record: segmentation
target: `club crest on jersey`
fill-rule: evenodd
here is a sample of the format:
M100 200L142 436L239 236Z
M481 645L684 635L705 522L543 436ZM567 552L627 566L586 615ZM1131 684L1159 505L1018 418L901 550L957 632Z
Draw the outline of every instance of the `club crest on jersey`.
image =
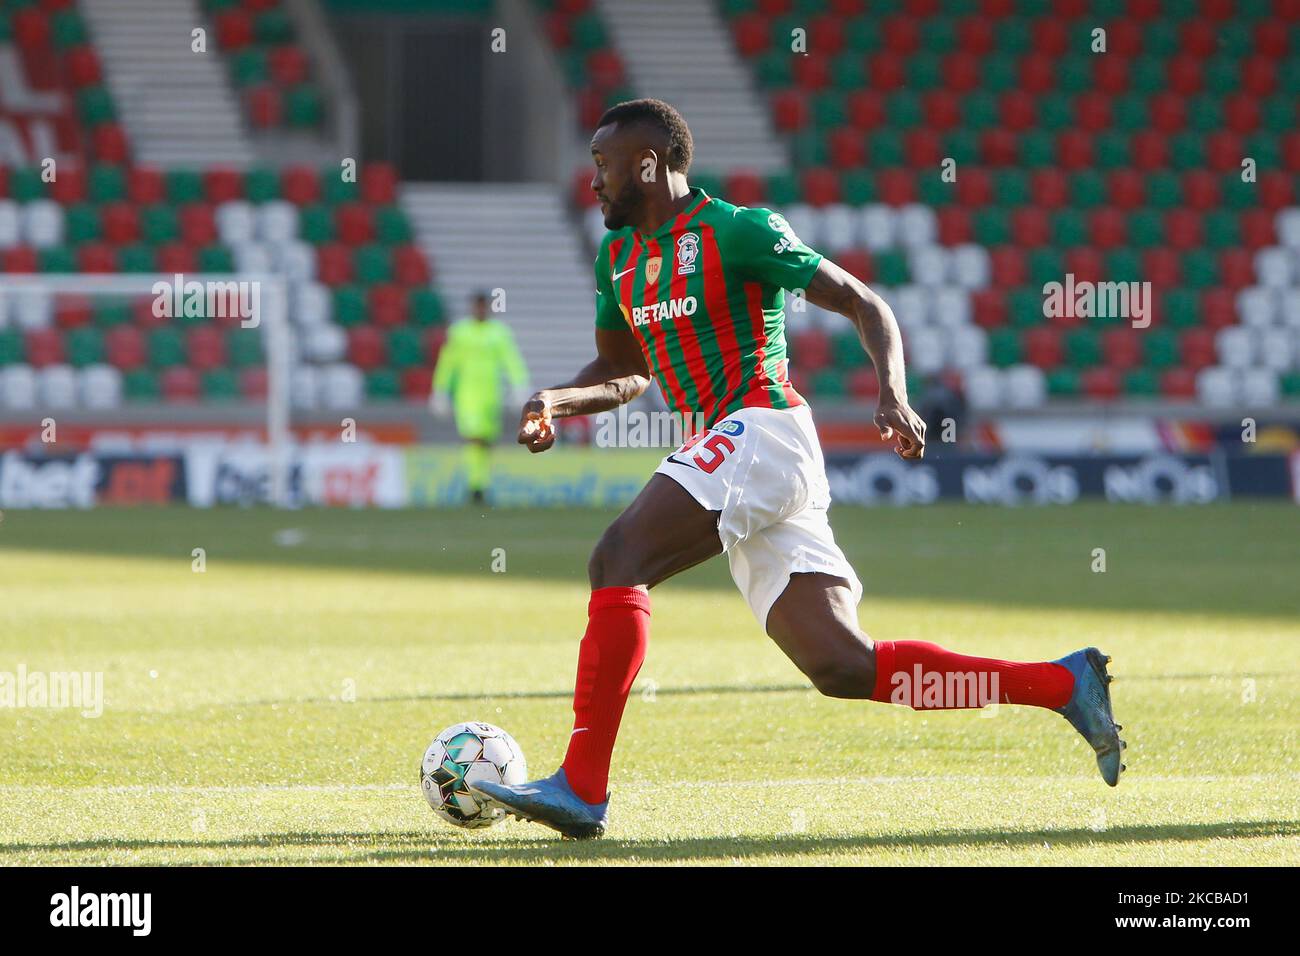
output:
M647 259L645 267L645 279L648 284L654 284L657 280L660 274L662 262L662 257L656 256Z
M677 276L686 275L695 273L695 263L699 254L699 235L689 232L679 237L676 244L677 248Z

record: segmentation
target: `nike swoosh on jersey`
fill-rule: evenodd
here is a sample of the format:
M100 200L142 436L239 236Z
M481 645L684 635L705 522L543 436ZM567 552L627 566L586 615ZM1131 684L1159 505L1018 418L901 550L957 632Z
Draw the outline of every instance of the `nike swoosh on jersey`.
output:
M611 281L616 281L623 276L635 270L635 266L633 267L614 274L611 277Z

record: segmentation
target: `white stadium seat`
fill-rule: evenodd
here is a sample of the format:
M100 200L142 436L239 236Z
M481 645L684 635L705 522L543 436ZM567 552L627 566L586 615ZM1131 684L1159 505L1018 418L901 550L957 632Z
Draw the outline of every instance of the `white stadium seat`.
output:
M301 345L303 356L310 361L319 364L339 361L345 355L347 347L347 336L343 329L331 323L325 323L303 329L297 337Z
M1047 389L1046 378L1042 370L1035 366L1024 364L1010 367L1004 372L1004 386L1007 405L1013 408L1037 408L1047 401Z
M338 410L345 410L357 407L364 401L365 393L364 378L360 370L350 364L338 363L324 367L320 385L320 402L323 407Z
M9 313L11 325L27 331L49 327L53 320L53 297L47 290L36 288L15 290L9 296Z
M989 366L981 366L967 370L963 376L963 390L967 401L971 408L977 410L990 410L1000 408L1003 403L1003 376L1000 370Z
M584 228L590 243L593 247L599 247L607 230L604 224L603 215L598 205L587 209L583 217Z
M952 278L955 283L965 289L979 289L987 287L991 281L991 258L987 249L977 244L967 243L955 247L952 254Z
M958 329L972 325L973 312L969 294L965 289L954 286L945 286L932 291L929 319L933 324L946 328Z
M1277 374L1273 369L1253 368L1242 372L1240 376L1240 402L1250 408L1268 408L1274 406L1279 398L1279 383Z
M945 346L942 333L930 327L920 326L909 331L904 340L908 369L924 375L932 374L942 369L945 364Z
M1279 316L1283 324L1293 328L1300 328L1300 286L1281 291L1278 295L1279 307Z
M821 243L827 251L834 253L847 249L856 247L859 243L858 228L860 218L855 209L841 203L829 205L820 211L821 221L820 227Z
M299 240L292 240L271 246L273 263L276 271L284 275L291 281L308 281L315 278L317 261L315 248L306 242Z
M63 363L42 368L38 374L38 396L42 407L55 410L74 408L77 404L78 381L76 371L70 366Z
M907 255L912 281L920 286L933 287L949 284L951 253L946 248L936 245L926 245L910 248Z
M1255 274L1259 285L1274 288L1286 288L1293 284L1297 277L1293 273L1293 259L1292 252L1282 247L1265 247L1256 252L1253 260Z
M79 393L81 404L90 409L103 409L114 408L121 404L122 390L122 377L120 371L112 366L98 364L85 367L79 373Z
M947 347L948 365L961 369L970 369L984 365L987 360L987 336L984 330L974 325L965 325L945 333L948 337Z
M15 201L8 199L0 199L0 249L6 249L21 245L22 241L22 220L21 209Z
M921 204L914 203L902 206L898 213L898 239L900 244L908 248L937 245L938 239L937 218L932 208Z
M32 200L23 206L23 232L26 244L36 248L46 248L61 244L64 236L64 217L62 207L52 200Z
M33 409L37 403L37 371L27 364L15 363L0 368L0 407L17 410Z
M253 205L245 200L234 200L219 205L215 215L217 230L222 241L229 246L251 241L256 238L257 224L257 216Z
M303 364L293 366L290 377L290 400L293 407L307 410L317 408L318 402L320 372L315 366Z
M1257 286L1251 286L1240 291L1236 297L1236 311L1243 325L1251 327L1265 327L1274 324L1278 317L1278 311L1280 307L1278 290Z
M261 242L247 242L232 246L232 256L236 270L241 273L250 274L267 273L273 270L273 260L269 245Z
M1245 368L1254 364L1256 355L1255 342L1250 329L1239 326L1232 326L1220 330L1216 336L1216 351L1220 361L1225 366L1237 369Z
M897 245L896 239L897 215L891 207L881 204L870 204L862 207L859 216L859 236L863 246L872 252L893 248Z
M294 205L284 200L274 200L264 204L257 210L257 238L265 242L282 242L297 238L298 234L298 211Z
M295 283L291 288L292 314L300 326L311 327L331 322L333 300L328 288L319 282L310 281Z
M1275 221L1276 231L1280 241L1283 245L1295 250L1300 250L1300 207L1293 207L1282 210L1278 213Z
M930 324L931 298L930 291L918 285L897 286L893 291L892 296L888 301L900 325L908 329Z
M1259 330L1256 333L1256 349L1263 367L1274 370L1287 370L1295 364L1294 335L1290 330L1279 327Z
M1203 368L1196 376L1196 390L1199 401L1207 406L1219 408L1229 407L1237 403L1238 397L1237 377L1233 369L1220 366Z

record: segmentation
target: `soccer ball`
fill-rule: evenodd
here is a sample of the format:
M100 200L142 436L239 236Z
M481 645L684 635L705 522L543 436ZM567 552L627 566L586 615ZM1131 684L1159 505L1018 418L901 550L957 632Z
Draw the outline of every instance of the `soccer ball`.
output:
M428 747L421 763L421 785L425 798L437 814L455 826L466 828L479 828L493 825L505 818L505 811L500 806L489 806L468 788L467 784L482 781L516 784L523 783L527 777L525 758L517 742L504 730L483 722L467 722L454 725L442 731Z

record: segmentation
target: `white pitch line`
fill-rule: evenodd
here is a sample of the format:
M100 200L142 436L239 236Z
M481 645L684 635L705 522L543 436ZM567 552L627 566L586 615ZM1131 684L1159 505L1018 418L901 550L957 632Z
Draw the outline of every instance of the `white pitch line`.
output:
M984 776L954 775L800 778L732 781L684 780L667 782L631 781L619 785L619 789L634 791L666 789L719 789L784 788L792 786L855 786L951 783L991 783L995 784L1091 781L1094 773L1065 776ZM100 787L67 787L38 784L0 785L0 794L15 793L101 794L108 793L137 794L189 794L198 795L276 793L373 793L419 791L417 783L387 783L383 784L278 784L225 786L141 785L111 785ZM1300 773L1269 775L1144 775L1128 778L1128 782L1184 783L1229 781L1238 782L1300 782Z

